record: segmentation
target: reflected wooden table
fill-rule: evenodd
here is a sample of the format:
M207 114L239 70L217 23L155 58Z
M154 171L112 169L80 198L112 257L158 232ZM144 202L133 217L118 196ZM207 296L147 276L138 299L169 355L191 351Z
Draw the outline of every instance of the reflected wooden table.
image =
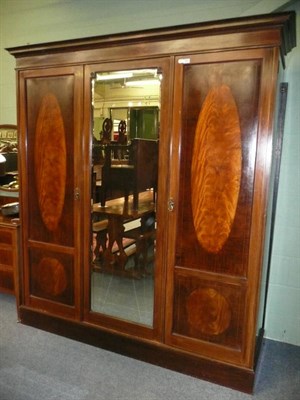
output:
M155 205L153 201L153 194L152 190L139 193L139 198L138 207L135 209L133 205L133 197L131 194L127 201L123 197L107 201L105 207L98 203L93 204L93 213L101 215L101 217L108 220L108 224L107 228L108 232L108 244L103 255L103 270L121 275L139 278L141 274L135 269L125 270L128 257L123 246L124 223L142 218L148 214L155 212ZM117 251L113 251L113 247L117 246Z

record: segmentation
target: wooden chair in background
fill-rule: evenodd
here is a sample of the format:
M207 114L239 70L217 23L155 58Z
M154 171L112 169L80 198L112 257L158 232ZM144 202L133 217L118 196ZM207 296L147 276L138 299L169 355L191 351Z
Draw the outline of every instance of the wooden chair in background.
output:
M101 205L104 206L109 192L117 191L122 192L126 201L129 194L133 193L133 208L138 209L138 197L140 192L149 189L153 189L154 197L154 202L157 189L158 159L158 141L146 139L133 139L130 145L106 145L104 163L102 171L102 184ZM128 159L118 160L115 163L112 155L118 151L124 154L128 154Z

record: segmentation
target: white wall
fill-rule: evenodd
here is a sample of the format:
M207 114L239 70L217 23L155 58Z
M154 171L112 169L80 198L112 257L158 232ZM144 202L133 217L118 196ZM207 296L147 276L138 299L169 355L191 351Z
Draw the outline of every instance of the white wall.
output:
M279 8L283 10L286 3L290 3L290 9L297 9L297 28L299 44L300 24L299 20L300 10L300 0L289 2L282 0L133 0L0 0L0 123L16 123L16 105L15 90L14 59L3 48L30 44L144 29L221 19L272 12ZM286 120L278 203L275 228L274 247L271 269L269 297L267 307L266 336L273 339L300 345L300 318L299 314L300 294L300 168L299 160L300 148L300 123L299 119L300 99L300 45L288 57L285 77L289 84L288 106Z

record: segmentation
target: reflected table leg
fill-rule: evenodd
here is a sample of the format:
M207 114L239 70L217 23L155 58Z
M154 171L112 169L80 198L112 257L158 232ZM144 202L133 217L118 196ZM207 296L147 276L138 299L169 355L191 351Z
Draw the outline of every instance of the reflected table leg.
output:
M124 229L123 222L123 218L120 216L109 216L108 231L108 245L104 253L104 259L105 267L116 268L114 269L123 270L128 258L123 248L123 244L122 242ZM113 247L116 242L118 249L116 252L113 252Z
M104 253L104 270L107 270L109 272L124 276L136 278L141 278L140 272L135 269L126 269L125 267L128 260L128 256L125 251L123 246L124 220L122 216L111 215L108 219L109 220L108 227L108 245ZM115 244L117 245L117 249L113 249L116 247Z

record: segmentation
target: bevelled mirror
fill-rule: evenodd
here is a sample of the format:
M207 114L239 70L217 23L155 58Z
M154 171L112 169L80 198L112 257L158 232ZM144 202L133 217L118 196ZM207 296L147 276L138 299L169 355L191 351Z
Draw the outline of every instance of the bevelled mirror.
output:
M161 85L162 75L157 67L147 69L134 69L94 73L92 81L92 118L93 122L92 143L92 199L93 209L91 223L91 311L104 315L152 327L153 323L155 266L156 228L156 207L157 191Z

